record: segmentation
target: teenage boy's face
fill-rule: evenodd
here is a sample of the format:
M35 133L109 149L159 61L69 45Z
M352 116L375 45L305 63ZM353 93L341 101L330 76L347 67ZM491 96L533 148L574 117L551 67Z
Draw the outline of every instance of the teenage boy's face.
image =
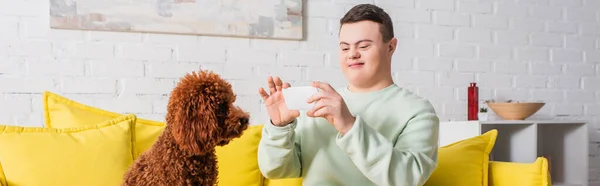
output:
M389 70L389 59L393 50L390 50L389 43L384 43L382 40L382 36L379 30L379 24L371 21L362 21L354 23L346 23L341 26L339 37L339 60L341 68L346 77L351 84L358 85L363 85L367 86L380 78L377 77L379 76L385 75L384 70Z

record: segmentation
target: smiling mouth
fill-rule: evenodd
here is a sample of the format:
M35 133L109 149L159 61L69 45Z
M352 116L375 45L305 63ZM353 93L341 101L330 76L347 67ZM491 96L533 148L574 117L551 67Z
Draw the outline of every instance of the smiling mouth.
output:
M355 63L348 65L348 67L358 67L364 65L364 63Z

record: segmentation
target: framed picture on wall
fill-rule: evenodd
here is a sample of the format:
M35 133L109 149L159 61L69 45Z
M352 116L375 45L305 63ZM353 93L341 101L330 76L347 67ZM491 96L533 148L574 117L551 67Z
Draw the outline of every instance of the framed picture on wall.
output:
M299 40L303 38L303 5L302 0L287 0L275 1L253 0L113 0L109 1L87 0L50 0L50 28L63 29L134 32L159 33L173 34L227 36L240 37Z

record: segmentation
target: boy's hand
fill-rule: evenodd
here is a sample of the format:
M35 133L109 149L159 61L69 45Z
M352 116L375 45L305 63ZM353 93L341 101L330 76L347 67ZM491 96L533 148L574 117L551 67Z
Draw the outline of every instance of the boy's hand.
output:
M282 83L279 77L272 78L274 77L268 76L268 84L270 92L269 95L262 87L259 89L259 93L264 101L265 103L266 109L273 125L278 126L285 126L291 123L295 118L299 116L299 111L295 110L289 110L286 105L283 97L282 90L290 87L290 83Z
M320 82L313 82L311 85L322 90L310 97L306 102L311 103L316 102L315 106L307 112L307 115L311 117L322 117L328 120L340 133L345 134L348 130L352 128L356 118L351 114L341 95L335 91L331 85L326 83Z

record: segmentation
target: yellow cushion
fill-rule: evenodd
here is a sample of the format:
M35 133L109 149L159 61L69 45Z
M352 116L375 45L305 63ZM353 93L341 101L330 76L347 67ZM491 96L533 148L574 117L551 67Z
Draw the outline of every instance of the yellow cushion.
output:
M94 124L89 123L83 127L79 127L59 129L38 127L0 126L0 161L3 167L7 185L23 186L44 185L80 185L93 186L120 185L123 177L129 166L133 162L134 144L134 130L133 126L136 120L135 115L126 115L119 118Z
M264 186L302 186L302 178L290 178L286 179L265 179L265 181Z
M267 179L263 177L258 168L257 154L258 146L259 141L260 143L260 138L262 134L262 127L265 125L261 125L256 127L256 136L252 135L257 138L254 139L250 139L246 137L240 139L251 141L252 140L252 143L248 143L246 147L239 147L239 145L231 146L227 146L224 148L233 148L228 151L231 154L227 157L235 158L236 150L235 148L245 148L249 149L247 154L249 154L248 156L244 155L244 157L250 157L254 159L247 160L253 162L251 167L249 166L246 168L253 170L252 172L255 172L260 175L261 179L264 179L262 186L302 186L302 178L277 179ZM231 184L224 184L226 185L251 185L241 182L226 182ZM234 164L233 160L230 165L232 169L239 166ZM236 174L241 174L236 171L236 172L230 175L233 176ZM243 135L249 135L248 133ZM254 146L255 148L251 148Z
M45 122L45 126L49 128L66 128L89 125L123 116L125 114L121 114L104 110L83 104L66 98L57 94L47 91L43 92L43 98ZM135 127L136 148L135 159L142 153L150 148L164 129L165 125L164 122L153 121L139 118L137 121Z
M7 185L5 176L4 175L4 174L1 163L0 161L0 186L5 186Z
M456 142L440 148L438 150L438 166L424 186L437 186L441 185L448 186L488 186L488 173L489 155L495 144L497 134L497 130L491 130L481 135Z
M262 125L251 126L244 133L242 137L233 140L227 145L223 147L217 147L216 152L218 157L219 175L218 181L220 185L254 185L261 186L263 178L257 166L257 150L262 132ZM87 122L103 120L118 117L124 115L82 104L53 93L46 91L44 93L45 119L46 126L50 128L59 128L76 126L82 124L73 121ZM136 158L143 152L149 149L157 139L164 129L166 123L142 119L137 119L135 130L136 130Z
M217 147L216 152L218 159L219 174L218 185L227 186L239 185L240 186L263 186L263 177L258 167L258 158L257 154L258 146L261 138L263 125L251 125L242 135L240 138L233 139L228 145Z
M4 174L4 170L3 172L1 161L0 164L0 186L5 186L7 185L6 180ZM2 126L1 124L0 126Z
M548 162L546 158L542 157L538 157L535 162L531 163L502 162L495 161L491 161L489 165L489 180L490 186L513 186L517 183L519 183L519 186L550 186L551 184L548 166Z

